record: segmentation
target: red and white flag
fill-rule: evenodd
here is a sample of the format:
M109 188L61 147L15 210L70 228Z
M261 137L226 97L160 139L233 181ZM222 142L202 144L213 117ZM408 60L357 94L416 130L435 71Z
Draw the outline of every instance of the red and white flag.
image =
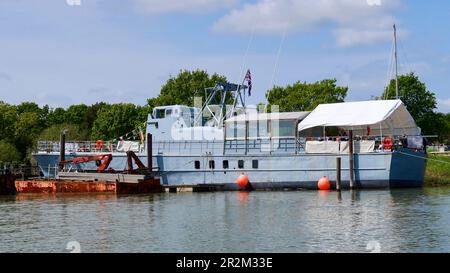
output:
M252 82L252 78L250 70L248 68L245 78L245 80L247 80L249 90L248 91L248 95L251 96Z

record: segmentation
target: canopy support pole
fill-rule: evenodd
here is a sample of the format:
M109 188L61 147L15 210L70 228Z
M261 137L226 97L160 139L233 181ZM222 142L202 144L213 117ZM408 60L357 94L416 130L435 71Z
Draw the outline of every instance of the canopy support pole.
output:
M349 130L349 177L350 189L354 189L355 188L354 181L354 159L353 140L353 130Z
M382 144L380 144L382 148L380 149L383 150L383 136L382 123L380 123L380 143Z

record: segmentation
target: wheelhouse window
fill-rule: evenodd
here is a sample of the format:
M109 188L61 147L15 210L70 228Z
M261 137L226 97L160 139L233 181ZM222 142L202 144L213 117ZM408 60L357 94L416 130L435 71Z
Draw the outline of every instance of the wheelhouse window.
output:
M257 122L258 128L258 137L261 138L268 138L270 136L269 125L269 121L267 120L261 120Z
M272 135L275 137L295 137L296 129L296 122L291 120L279 120L275 122L273 120L272 123Z
M156 119L160 119L165 118L166 114L166 109L156 109L155 111L155 115L154 115Z
M240 122L242 121L238 122L230 122L226 124L226 135L228 139L244 139L245 137L245 126L246 128L245 122Z
M200 169L200 161L195 161L194 164L195 169Z

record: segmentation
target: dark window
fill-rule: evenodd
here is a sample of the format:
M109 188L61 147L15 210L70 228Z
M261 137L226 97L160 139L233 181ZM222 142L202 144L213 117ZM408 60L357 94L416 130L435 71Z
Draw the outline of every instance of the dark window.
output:
M223 160L223 169L228 169L229 167L229 161L227 160Z
M257 169L258 167L258 160L252 160L252 167L253 169Z
M209 168L211 169L215 169L215 161L214 160L210 160L209 163Z
M157 109L156 112L156 118L159 119L165 118L165 109Z
M200 161L195 161L194 164L195 162L194 166L195 164L195 169L200 169Z
M244 167L244 160L238 160L238 167L239 169L243 169Z

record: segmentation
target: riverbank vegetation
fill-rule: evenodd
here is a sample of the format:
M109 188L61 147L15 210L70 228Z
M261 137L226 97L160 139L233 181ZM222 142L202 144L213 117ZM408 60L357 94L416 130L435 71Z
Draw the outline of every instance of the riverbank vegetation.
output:
M427 163L426 173L425 178L425 186L444 186L442 185L450 186L450 156L446 156L429 154L429 159Z

